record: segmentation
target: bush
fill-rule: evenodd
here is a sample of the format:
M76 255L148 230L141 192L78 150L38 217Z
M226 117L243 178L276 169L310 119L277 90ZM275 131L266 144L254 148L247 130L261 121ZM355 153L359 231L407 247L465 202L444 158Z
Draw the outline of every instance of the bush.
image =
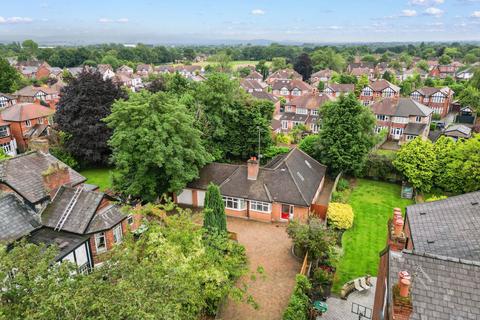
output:
M339 180L337 184L336 190L341 192L342 191L343 191L349 188L349 183L345 178L344 180L343 178Z
M444 195L440 195L438 196L434 195L430 197L426 199L425 198L425 202L429 202L441 200L449 198L448 197Z
M337 229L346 230L352 227L353 223L354 215L352 207L348 204L338 203L333 202L329 204L327 213L328 221L333 227Z
M64 148L60 146L53 146L55 147L50 147L49 152L55 157L64 163L68 166L74 169L78 169L79 165L75 158L67 151Z
M314 134L313 135L309 135L302 139L299 144L299 148L306 153L311 156L314 157L315 153L315 148L318 143L319 137L318 135Z
M262 160L264 161L262 162L266 162L271 159L272 159L276 156L282 154L288 153L291 150L287 147L271 146L264 151Z
M290 298L289 303L283 314L283 320L308 320L309 300L308 293L311 288L311 284L307 277L303 275L299 274L296 277L296 283L293 294Z
M275 138L275 142L278 144L282 144L289 145L291 142L290 136L287 135L283 133L278 133Z
M395 159L396 155L395 153L380 153L380 151L376 151L378 152L373 152L368 155L367 161L363 171L363 176L370 178L384 180L396 180L400 175L400 174L393 164L393 160Z
M319 269L316 269L313 275L313 279L312 280L314 284L322 285L326 285L330 284L333 280L333 274L321 268L317 268Z

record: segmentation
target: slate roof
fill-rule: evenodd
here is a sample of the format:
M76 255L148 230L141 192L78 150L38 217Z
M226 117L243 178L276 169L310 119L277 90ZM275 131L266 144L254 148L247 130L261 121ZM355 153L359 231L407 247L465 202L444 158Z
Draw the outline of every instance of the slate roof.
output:
M94 215L104 196L102 192L82 191L71 212L63 225L62 230L78 234L85 234ZM41 215L42 224L51 228L55 228L58 222L61 218L67 207L74 195L76 189L71 187L61 187L50 204L44 210Z
M418 102L411 98L384 98L370 106L372 110L375 114L379 114L386 115L402 117L416 116L420 116L424 117L429 115L434 111L426 106Z
M347 93L351 93L354 92L355 88L355 85L353 84L339 84L334 83L327 85L326 88L330 88L333 92Z
M24 204L13 194L6 194L0 198L0 241L5 241L9 242L14 241L26 235L40 226L38 219L34 211Z
M332 76L333 72L333 71L329 69L325 69L316 72L312 74L311 75L311 79L314 78L330 78Z
M311 93L313 94L308 94L296 97L294 97L291 101L287 103L287 105L294 106L298 108L314 109L318 109L324 104L329 101L332 101L332 98L325 94L319 94L315 93L315 94Z
M447 87L442 88L430 87L423 87L416 90L417 91L422 95L426 97L429 97L439 92L446 96L448 96L449 92L453 93L453 91Z
M301 206L310 206L317 190L326 173L326 167L297 148L291 150L288 154L272 160L275 163L260 168L257 180L252 181L247 179L247 166L215 163L209 164L200 171L200 178L188 184L188 187L205 190L211 181L220 186L222 195L249 199L267 202L278 202L291 204Z
M67 166L51 155L38 152L29 152L15 157L4 160L0 163L0 183L5 183L30 202L34 204L47 198L48 194L44 186L42 173L48 169L51 164L58 163L62 166ZM70 185L76 185L85 181L87 179L69 167L70 177Z
M398 272L403 271L408 271L412 277L411 296L413 310L409 320L423 320L480 319L480 266L478 262L467 261L435 255L414 253L406 250L402 252L389 252L389 289L398 282ZM392 305L392 295L389 294L389 305Z
M412 123L408 123L404 130L404 134L413 135L414 135L418 136L422 134L427 126L427 124L419 123L414 123L410 122Z
M445 131L444 134L449 136L460 137L468 138L471 137L472 130L471 128L461 124L452 124L454 125L450 125Z
M257 91L255 90L262 91L264 87L260 82L256 80L242 79L240 83L241 87L248 91L248 90L252 90Z
M43 227L39 229L32 232L28 237L29 242L33 243L38 245L43 243L48 246L53 245L57 245L59 250L56 260L58 260L64 257L75 249L80 245L89 239L89 237L84 235L80 235L69 233L70 232L55 231L49 228Z
M463 259L478 261L480 262L480 237L478 236L480 228L480 191L477 191L441 200L408 206L406 210L407 219L411 232L414 250L418 252L424 252Z
M39 104L35 103L20 103L9 107L5 109L1 112L1 116L3 120L7 121L20 122L28 120L51 116L55 112L54 110Z
M263 91L254 91L248 93L250 94L257 99L269 100L270 101L274 102L274 103L278 101L278 98L267 92Z
M126 218L125 214L121 212L119 205L112 204L96 213L90 223L86 232L90 234L99 232L110 229Z
M261 80L259 81L263 80L263 76L258 72L256 70L252 70L252 72L246 77L245 78L245 79L256 80Z
M283 80L294 79L302 79L302 77L299 73L292 69L281 69L283 70L278 70L270 75L268 78L268 80L279 79Z
M367 75L367 77L370 73L370 68L366 67L354 67L356 68L352 68L351 73L354 76L358 76Z

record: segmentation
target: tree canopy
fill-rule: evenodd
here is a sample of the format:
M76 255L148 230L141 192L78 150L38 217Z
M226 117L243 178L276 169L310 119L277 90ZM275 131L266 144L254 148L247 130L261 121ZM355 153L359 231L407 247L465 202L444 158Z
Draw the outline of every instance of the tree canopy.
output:
M14 67L10 66L9 62L5 58L0 57L0 93L11 93L17 89L17 83L20 79L20 75Z

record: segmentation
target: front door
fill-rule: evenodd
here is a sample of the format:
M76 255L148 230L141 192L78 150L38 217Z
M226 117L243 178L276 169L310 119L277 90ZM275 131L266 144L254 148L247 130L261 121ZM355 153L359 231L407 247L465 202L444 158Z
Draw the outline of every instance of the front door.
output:
M281 219L284 220L292 220L293 218L293 206L284 204L282 206Z

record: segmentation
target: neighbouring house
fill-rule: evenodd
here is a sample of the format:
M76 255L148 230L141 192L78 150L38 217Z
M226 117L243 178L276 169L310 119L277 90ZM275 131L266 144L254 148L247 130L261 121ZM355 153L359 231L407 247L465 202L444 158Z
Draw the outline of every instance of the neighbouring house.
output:
M283 112L281 112L279 117L281 128L280 132L286 133L298 125L305 125L308 131L312 133L318 133L319 127L318 121L319 119L319 110L321 106L327 102L332 101L332 98L325 94L313 93L294 98L285 105Z
M272 83L272 91L273 95L279 98L284 97L288 101L295 97L296 97L313 92L315 89L311 86L305 82L301 80L296 79L294 80L277 80Z
M59 100L59 92L49 87L43 86L36 86L30 85L19 90L13 93L12 96L15 97L18 103L31 103L38 102L42 101L47 103L51 108L55 108L55 106Z
M471 128L461 124L451 124L443 131L443 135L449 137L453 138L454 140L463 139L468 139L472 137L472 130Z
M430 130L431 116L433 112L430 108L410 98L384 98L370 106L372 111L375 115L377 121L375 129L377 133L384 129L388 129L388 139L396 141L400 144L404 143L419 137L423 139L427 139Z
M115 203L115 199L102 192L89 190L82 185L76 187L72 187L63 185L55 193L51 201L40 214L42 225L56 231L62 231L81 236L88 236L93 259L93 264L98 265L103 261L102 254L108 252L117 244L121 243L124 236L129 229L134 229L139 226L141 221L140 217L128 216L121 211L120 205Z
M459 113L456 115L455 120L456 123L473 124L477 123L476 122L476 117L477 119L476 112L469 107L471 106L463 106L465 107L461 107Z
M116 72L118 74L124 74L130 76L132 75L134 71L133 68L130 67L126 65L123 65L117 69Z
M375 74L370 68L366 67L356 67L358 68L353 68L350 73L352 75L358 78L365 76L369 79L371 80L375 78Z
M262 100L266 100L271 101L274 105L275 108L274 115L276 115L280 113L281 103L280 99L279 99L272 94L265 91L247 91L247 93L248 93L256 99Z
M473 76L475 71L479 66L479 64L478 63L459 71L457 71L455 75L456 79L459 80L470 80Z
M86 272L93 267L93 262L90 247L88 241L88 237L60 231L55 231L48 228L42 227L38 214L29 207L13 194L0 195L0 242L6 243L12 245L16 241L24 238L29 242L37 244L54 245L58 246L58 253L55 259L57 262L68 261L73 263L77 266L78 272Z
M130 89L135 92L141 90L139 89L143 88L143 83L142 78L138 75L131 74L131 75L124 73L117 73L117 74L113 79L114 82L121 86L124 86Z
M141 76L142 77L147 77L151 74L152 74L154 70L153 69L152 65L148 64L138 64L136 70L137 74Z
M2 147L4 153L9 156L16 156L17 154L17 145L15 137L14 137L10 128L10 123L4 121L0 119L0 147Z
M102 75L103 79L104 80L111 79L115 77L115 72L114 72L112 67L108 64L98 64L97 67L97 71Z
M259 81L255 80L242 79L240 82L240 86L246 91L250 93L254 92L255 91L263 91L265 90L267 86L266 84Z
M448 65L437 65L432 68L429 73L430 78L431 77L442 78L442 79L447 77L448 76L452 77L454 79L456 73L460 66L456 64L450 64Z
M1 111L0 116L3 121L10 124L9 127L12 135L15 139L20 152L24 152L28 149L29 141L36 138L45 137L50 135L49 129L52 122L51 118L55 111L52 109L41 105L37 103L19 103Z
M307 221L313 203L315 203L323 187L326 171L326 167L296 147L287 154L279 155L264 167L260 167L259 161L255 158L251 158L246 165L240 165L217 163L212 163L201 169L199 179L191 182L175 197L175 201L180 204L196 207L203 207L207 188L211 182L219 186L224 200L226 214L230 216L268 222L286 222L290 220Z
M154 68L154 72L160 74L169 73L173 73L175 72L175 68L173 66L169 65L161 65L159 66L155 66Z
M355 91L355 85L353 84L342 84L332 83L327 85L326 85L324 90L323 91L325 94L331 97L337 97L341 95L341 94L345 94L354 93Z
M86 178L82 176L77 172L70 168L48 153L44 153L40 151L35 151L19 155L15 157L6 159L0 162L0 190L4 193L12 193L18 195L28 207L37 212L41 210L50 200L61 185L76 186L86 181Z
M270 75L268 76L266 80L267 84L272 85L276 82L282 80L301 80L303 79L301 75L299 73L292 69L282 69L274 72Z
M412 92L410 95L411 98L427 106L433 110L434 114L438 114L442 118L446 116L450 110L451 105L453 101L453 97L454 93L450 88L446 87L442 88L428 87L422 87Z
M333 71L329 69L325 69L316 72L312 74L310 78L310 82L312 85L317 86L319 81L326 83L330 81L333 74Z
M245 80L252 80L256 81L263 82L263 78L262 74L261 74L257 71L256 70L252 70L250 74L246 77L245 76Z
M7 94L1 93L0 94L0 109L2 109L13 105L17 103L17 100L12 96Z
M178 72L181 75L187 78L192 78L197 75L203 75L205 71L204 68L198 65L181 65L174 68L174 72Z
M372 316L372 320L395 319L480 319L480 313L480 280L480 239L476 235L480 226L479 214L480 190L442 200L407 206L404 219L401 212L398 208L388 223L387 247L380 254L380 261Z
M382 79L381 80L371 81L369 85L362 89L360 96L360 99L364 105L368 105L372 104L376 101L383 98L395 97L399 97L400 92L400 88L386 80Z

